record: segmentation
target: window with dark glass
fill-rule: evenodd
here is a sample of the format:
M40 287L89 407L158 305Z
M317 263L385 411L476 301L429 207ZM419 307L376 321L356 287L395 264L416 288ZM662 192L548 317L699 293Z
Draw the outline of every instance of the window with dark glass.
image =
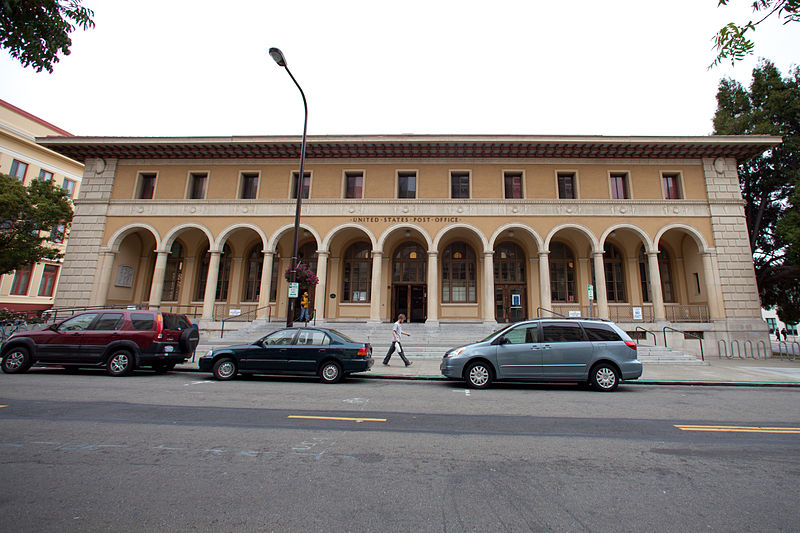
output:
M263 249L260 243L252 247L246 258L245 271L245 279L243 301L258 301L260 294L260 289L263 265Z
M651 295L649 283L649 270L647 254L645 252L644 245L639 250L638 259L642 297L643 302L651 302Z
M417 194L417 177L416 172L398 172L398 198L416 198Z
M205 199L206 195L206 190L208 177L208 173L191 173L189 179L190 180L189 187L189 199Z
M574 173L559 172L557 175L558 191L558 199L576 199L576 178Z
M246 173L241 173L240 195L240 199L257 199L259 177L258 173Z
M12 163L9 175L15 177L21 181L25 181L24 180L28 166L28 164L14 159Z
M62 183L62 188L67 191L68 197L72 198L74 194L76 181L65 178Z
M593 341L601 341L610 342L621 341L623 340L618 333L608 326L598 324L588 325L584 324L584 329L589 339Z
M349 171L345 173L345 198L358 199L363 198L363 177L364 179L363 172Z
M27 294L32 272L32 265L28 265L17 270L16 271L14 276L10 293L12 295L25 295Z
M392 269L392 282L424 283L426 280L427 255L423 247L416 243L406 243L397 248L393 256Z
M63 222L59 222L51 231L51 242L59 244L64 242L66 228L66 224Z
M476 280L476 255L471 246L464 242L455 242L446 247L442 255L442 303L472 303L477 302Z
M302 194L302 198L307 200L310 196L311 178L311 172L303 172ZM296 191L297 184L298 172L292 172L292 191L291 198L296 199L297 197L297 189Z
M310 270L316 274L317 270L317 249L316 242L311 241L299 246L298 251L298 262L303 264Z
M182 245L176 241L171 246L169 255L167 259L162 296L162 301L177 301L179 296L180 289L182 278L182 271L184 260L184 250Z
M605 274L607 298L608 302L622 302L626 301L625 292L625 283L623 273L623 257L619 249L613 244L607 243L604 247L604 252L603 261Z
M466 199L470 198L470 176L469 172L451 172L451 198L456 199Z
M506 199L523 199L522 180L522 172L504 172L504 191Z
M371 246L367 243L355 243L348 247L344 255L343 268L343 301L353 303L364 303L370 301L371 276L371 268L372 264L371 255Z
M280 257L277 250L276 250L273 256L273 260L271 276L270 296L269 297L270 302L275 302L277 299L277 295L278 283L280 272Z
M53 178L53 173L49 171L43 170L45 169L40 169L39 175L38 178L39 181L43 181L52 180Z
M664 173L662 176L662 182L664 197L666 199L682 199L682 192L680 188L680 175L677 173Z
M563 324L545 324L543 327L543 342L548 343L573 342L580 342L585 340L583 332L579 324L575 323L565 323Z
M575 283L576 277L575 261L573 251L563 243L557 242L551 244L549 258L551 290L551 297L553 302L564 302L571 303L576 301Z
M494 260L494 278L496 283L525 283L525 256L523 251L517 244L509 242L503 242L495 249Z
M120 312L114 312L112 313L102 313L97 320L94 321L89 329L95 331L113 331L121 329L124 323L124 314Z
M611 195L612 199L629 199L628 188L628 173L612 173L610 177Z
M157 175L154 173L140 173L139 178L139 186L137 194L137 199L154 199L154 191L156 183L156 179Z
M42 276L38 293L39 296L44 296L48 297L53 296L54 289L59 269L58 265L45 265Z

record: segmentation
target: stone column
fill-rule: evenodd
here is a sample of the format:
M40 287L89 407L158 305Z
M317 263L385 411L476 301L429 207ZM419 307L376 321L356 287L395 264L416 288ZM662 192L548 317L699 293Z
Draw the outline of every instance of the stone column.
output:
M213 320L213 314L218 280L220 259L221 255L221 251L211 251L204 295L202 315L202 320Z
M163 290L163 286L167 261L169 255L169 251L157 251L157 255L150 292L149 304L150 308L156 309L160 306Z
M439 299L438 276L438 251L427 251L427 317L426 324L434 325L438 323L438 307Z
M707 296L710 318L713 320L723 319L721 312L722 306L718 296L721 292L716 285L715 280L712 258L712 253L707 252L702 254L702 259Z
M604 252L600 251L601 252L593 252L593 260L595 276L595 284L596 282L595 293L598 304L598 317L603 318L609 318L609 307L608 303L603 256Z
M383 255L382 251L372 251L373 257L370 301L371 301L369 322L381 322L380 313L382 290L382 259Z
M666 316L662 290L659 266L658 261L658 252L647 251L648 260L649 280L653 307L654 317L656 321L662 321L666 320Z
M90 305L101 306L105 306L107 302L109 288L111 284L111 279L113 275L113 264L116 256L116 252L108 250L102 252L101 267L99 278L100 283L96 293L94 296L93 301Z
M318 320L324 320L325 316L325 307L327 292L327 263L330 252L326 251L317 251L317 271L316 273L319 280L315 290L314 313L314 317Z
M552 305L551 298L550 276L549 263L549 251L539 251L539 272L540 294L540 307L544 310L542 316L550 316L549 311Z
M483 322L496 322L496 318L494 315L494 284L493 251L484 251L483 270Z
M272 251L263 251L264 258L262 267L262 271L260 283L259 297L257 317L259 319L266 319L269 315L269 309L266 308L269 304L269 297L271 290L271 283L274 252Z

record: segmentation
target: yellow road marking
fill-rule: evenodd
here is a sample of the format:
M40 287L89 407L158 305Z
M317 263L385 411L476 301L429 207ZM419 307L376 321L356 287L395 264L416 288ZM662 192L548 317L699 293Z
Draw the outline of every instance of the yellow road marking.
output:
M785 434L800 434L800 428L794 427L768 427L746 426L707 425L675 425L674 427L684 431L728 432L762 433Z
M7 407L7 405L0 405L0 409L1 408Z
M386 422L388 419L374 418L362 418L340 417L309 416L294 415L290 415L286 418L295 419L305 419L328 420L351 421L356 421L360 422L365 421L382 422Z

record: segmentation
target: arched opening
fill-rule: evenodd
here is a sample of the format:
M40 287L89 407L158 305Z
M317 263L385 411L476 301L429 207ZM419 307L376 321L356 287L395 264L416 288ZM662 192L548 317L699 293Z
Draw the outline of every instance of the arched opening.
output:
M553 242L550 246L550 274L551 296L552 302L557 303L567 303L571 304L577 302L576 285L576 274L575 255L571 248L562 242Z
M523 249L514 242L503 242L496 246L494 252L494 279L495 301L495 317L498 322L515 322L527 319L528 315L527 305L526 258Z
M624 257L619 248L612 243L606 243L604 247L604 253L603 260L607 299L609 303L622 303L627 301L626 292L626 288L624 272Z
M443 251L441 263L442 303L477 303L476 255L472 247L464 241L457 241L447 246Z
M343 260L342 301L346 303L365 303L370 302L371 278L372 263L371 258L371 245L367 242L356 242L348 247L345 252Z
M427 314L427 300L426 296L427 278L427 253L421 245L415 242L404 242L397 247L392 257L392 318L404 313L410 322L425 322Z

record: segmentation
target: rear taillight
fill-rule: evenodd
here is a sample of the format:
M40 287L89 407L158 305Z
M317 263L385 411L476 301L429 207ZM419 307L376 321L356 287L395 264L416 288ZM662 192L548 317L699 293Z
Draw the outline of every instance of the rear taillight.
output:
M369 349L367 346L363 346L358 350L357 355L367 357L365 356L369 355Z
M635 351L637 350L637 344L633 341L625 341L626 346L627 346Z
M163 333L164 325L163 316L161 313L157 313L157 339L162 339L163 337Z

